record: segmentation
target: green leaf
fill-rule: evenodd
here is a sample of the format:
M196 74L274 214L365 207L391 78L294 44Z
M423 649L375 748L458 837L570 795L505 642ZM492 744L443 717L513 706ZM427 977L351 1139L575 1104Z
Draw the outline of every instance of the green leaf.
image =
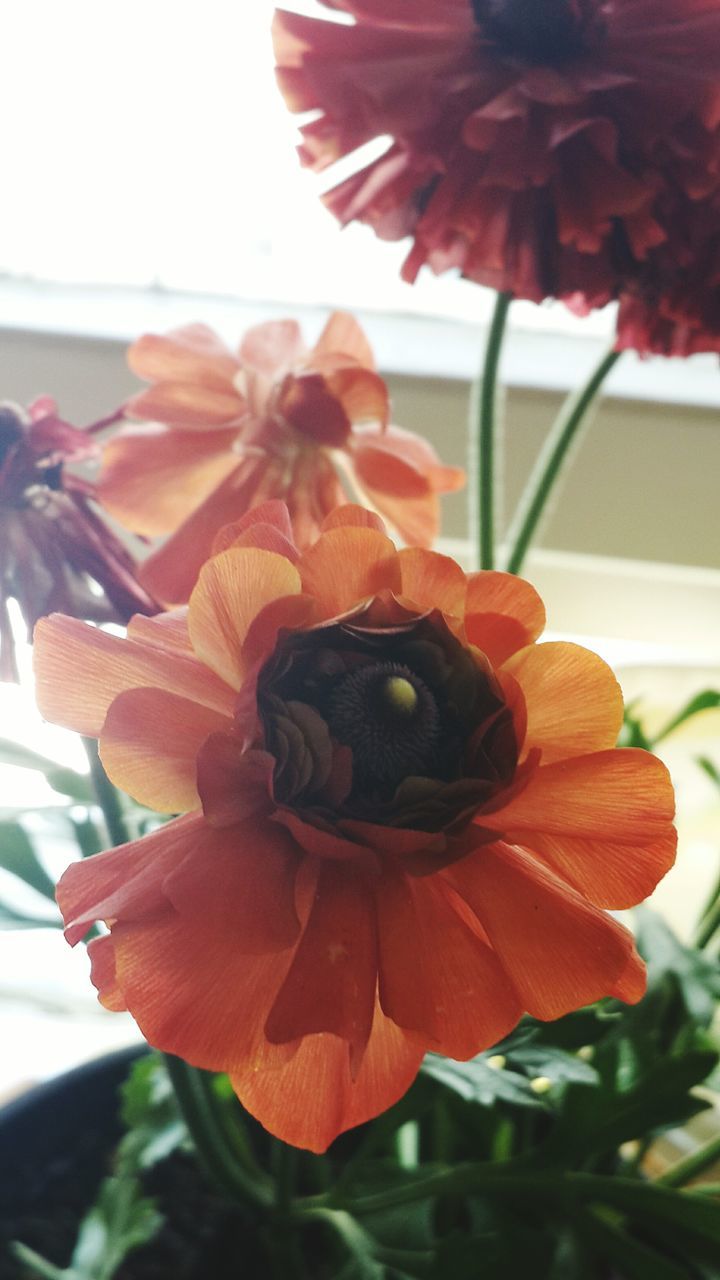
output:
M571 1174L567 1181L589 1202L598 1202L617 1209L662 1242L669 1242L673 1253L688 1252L689 1256L709 1257L717 1261L720 1256L720 1215L717 1204L701 1197L667 1189L656 1184L620 1178L597 1177L583 1174Z
M714 690L706 690L692 697L685 705L649 742L652 749L688 720L705 710L720 708L720 691Z
M698 756L694 758L699 766L716 786L720 789L720 771L713 761L704 756Z
M645 734L640 721L634 714L634 707L638 705L636 701L627 705L624 711L623 724L618 739L617 746L623 748L639 748L647 751L651 750L650 742Z
M720 969L715 961L708 959L702 952L689 948L682 944L662 917L646 908L639 908L635 915L637 941L640 952L647 963L650 986L656 985L665 974L672 974L677 982L689 1016L702 1026L709 1026L713 1020L720 995Z
M40 916L34 916L7 905L0 901L0 930L8 931L41 928L63 928L63 922L58 912L57 918Z
M484 1055L466 1062L458 1062L428 1053L420 1069L468 1102L477 1103L484 1107L492 1107L499 1102L505 1102L516 1106L542 1109L544 1104L532 1091L528 1077L504 1067L497 1069L488 1065L487 1058L494 1055Z
M29 769L42 773L53 789L82 803L94 803L94 795L89 777L43 756L38 753L6 739L0 739L0 763Z
M0 867L12 873L45 897L55 902L55 886L37 857L28 835L18 822L0 822Z
M687 1270L677 1265L651 1247L640 1242L600 1212L584 1209L573 1221L580 1236L592 1249L617 1267L619 1275L628 1280L688 1280Z
M134 1173L146 1170L167 1157L178 1148L189 1144L189 1136L185 1123L180 1114L174 1091L160 1054L150 1054L139 1059L134 1063L129 1076L121 1090L122 1101L121 1114L128 1131L120 1142L116 1157L116 1166L119 1171Z

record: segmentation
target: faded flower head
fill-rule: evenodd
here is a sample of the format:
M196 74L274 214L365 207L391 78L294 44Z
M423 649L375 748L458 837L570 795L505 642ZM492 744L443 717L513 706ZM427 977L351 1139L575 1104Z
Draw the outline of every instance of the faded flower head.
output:
M299 546L310 545L328 513L348 500L343 485L382 511L408 543L429 545L439 528L439 494L461 488L465 476L459 468L445 466L422 438L389 424L389 399L386 384L376 372L371 347L357 322L346 313L333 313L312 350L305 346L298 325L291 320L265 323L248 331L235 354L207 327L194 324L163 336L145 335L129 349L130 368L153 385L129 401L127 413L155 424L121 431L107 447L99 489L105 506L126 526L145 535L171 534L165 544L145 561L141 578L150 591L170 605L187 602L202 564L213 553L218 532L269 498L287 502Z
M644 969L628 932L602 909L633 905L647 894L674 860L673 794L664 766L647 752L615 749L623 703L613 674L597 656L571 643L535 644L544 624L543 606L530 584L498 572L465 575L451 559L419 548L396 551L376 517L353 506L333 512L313 547L297 551L286 509L271 501L241 521L228 547L204 565L187 609L131 622L124 640L63 617L46 620L37 630L36 665L40 708L48 719L100 738L101 756L111 779L145 805L180 816L147 837L70 867L57 890L71 943L102 919L111 931L90 943L94 981L106 1008L131 1010L150 1043L205 1068L228 1071L241 1102L273 1133L295 1145L323 1151L338 1133L385 1110L408 1089L427 1050L467 1059L506 1035L525 1011L547 1020L608 994L634 1002L644 991Z
M319 172L374 138L390 137L386 152L330 191L324 201L343 224L357 220L370 224L382 239L413 238L402 276L412 282L424 263L438 273L454 267L469 279L533 300L581 295L590 307L609 300L628 266L641 260L666 237L654 211L656 198L669 182L691 199L716 187L720 178L720 0L444 0L323 0L327 8L353 16L352 25L279 11L274 22L279 85L291 110L315 114L302 128L301 161Z
M99 452L92 438L59 418L53 400L41 397L26 410L10 402L0 402L0 679L17 680L12 624L8 610L8 599L16 599L30 633L40 616L58 610L78 617L125 622L135 612L155 612L155 604L135 580L133 559L110 529L105 525L92 505L93 489L91 483L66 470L66 464L86 460Z

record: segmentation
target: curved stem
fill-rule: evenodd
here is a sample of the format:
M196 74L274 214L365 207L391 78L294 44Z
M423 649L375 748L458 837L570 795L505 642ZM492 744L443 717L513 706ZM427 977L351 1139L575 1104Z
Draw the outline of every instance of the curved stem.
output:
M116 789L107 777L99 755L97 739L84 737L82 740L89 763L91 779L97 802L102 811L109 838L113 846L127 843L130 838Z
M472 510L472 521L478 540L479 568L493 568L495 557L495 470L497 377L502 343L512 296L507 293L498 293L488 335L481 374L473 386L470 405L469 440L469 477L471 485L477 470L477 501Z
M508 535L510 549L507 566L508 571L516 574L520 572L528 549L549 499L561 475L571 447L607 376L619 359L622 353L612 349L607 351L584 385L566 400L545 442L522 495Z
M718 881L703 912L696 930L694 943L695 949L702 950L712 941L715 934L720 928L720 881Z
M272 1203L272 1194L266 1182L244 1168L229 1145L223 1126L219 1124L213 1108L208 1104L205 1074L173 1055L164 1054L164 1059L179 1106L198 1153L198 1157L209 1176L222 1191L233 1199L249 1201L267 1210Z
M660 1185L673 1188L685 1186L691 1179L697 1176L710 1166L720 1161L720 1134L703 1146L677 1162L657 1178L655 1182Z

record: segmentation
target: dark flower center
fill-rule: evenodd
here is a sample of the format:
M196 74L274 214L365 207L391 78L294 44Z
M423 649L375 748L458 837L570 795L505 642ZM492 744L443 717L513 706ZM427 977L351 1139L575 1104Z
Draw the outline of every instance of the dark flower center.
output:
M331 733L341 743L352 748L356 779L369 787L396 786L407 775L426 775L435 764L440 732L440 715L436 699L419 676L404 664L389 662L371 663L350 673L336 685L329 700L327 723Z
M600 5L600 0L470 0L474 16L485 35L496 43L503 54L524 59L533 63L557 64L580 54L587 48Z
M465 820L500 787L510 782L518 761L512 714L493 675L449 630L441 614L418 615L384 616L378 601L349 620L308 631L283 633L258 679L258 705L266 747L275 758L274 783L276 801L304 811L314 811L322 822L346 818L435 831Z

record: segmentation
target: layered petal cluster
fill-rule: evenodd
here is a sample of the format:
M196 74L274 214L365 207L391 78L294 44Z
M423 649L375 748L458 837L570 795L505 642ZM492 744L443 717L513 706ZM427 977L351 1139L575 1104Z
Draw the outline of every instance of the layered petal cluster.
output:
M469 279L536 301L579 294L593 307L615 296L619 274L662 242L667 233L655 216L656 197L670 182L692 199L717 186L720 168L720 0L443 0L321 0L328 8L352 18L352 23L310 18L280 10L274 22L278 82L291 111L314 113L302 130L301 161L319 171L374 139L388 137L386 152L331 190L324 200L343 224L359 219L387 239L414 238L402 275L412 282L424 263L437 273L454 267Z
M241 1102L272 1132L289 1143L322 1152L338 1133L386 1109L408 1089L427 1050L466 1060L505 1036L525 1012L549 1020L606 995L635 1002L645 989L644 969L628 932L604 909L629 907L647 895L674 860L673 792L663 765L647 752L615 749L623 702L613 674L597 656L572 643L535 643L545 623L542 603L529 583L496 571L466 575L451 559L421 548L397 551L377 518L355 506L336 510L311 548L298 552L283 504L269 502L248 516L229 545L204 566L187 609L133 620L124 639L61 616L42 621L36 633L37 697L46 718L98 738L109 777L140 802L177 817L148 836L69 867L57 893L71 944L102 920L110 932L90 943L94 979L105 1007L130 1010L150 1043L204 1068L228 1071Z
M68 469L68 464L83 461L99 452L91 436L60 419L54 402L44 396L25 409L10 402L0 403L0 680L18 680L11 620L8 610L9 598L17 601L30 634L39 617L56 610L88 619L126 623L135 612L154 613L158 607L137 581L133 558L100 516L93 502L93 485Z
M461 469L445 466L422 438L390 424L387 386L375 370L372 351L360 326L348 313L332 314L312 351L305 347L298 325L293 321L267 322L248 331L235 354L204 325L191 325L163 336L145 335L129 349L131 369L153 385L129 401L127 413L151 423L119 432L106 448L99 488L105 506L123 525L146 536L171 535L145 562L141 577L149 591L170 605L185 604L221 530L264 501L283 498L289 508L298 545L307 546L315 539L327 514L347 500L340 478L388 518L408 544L430 545L439 527L439 494L460 488L465 481Z

